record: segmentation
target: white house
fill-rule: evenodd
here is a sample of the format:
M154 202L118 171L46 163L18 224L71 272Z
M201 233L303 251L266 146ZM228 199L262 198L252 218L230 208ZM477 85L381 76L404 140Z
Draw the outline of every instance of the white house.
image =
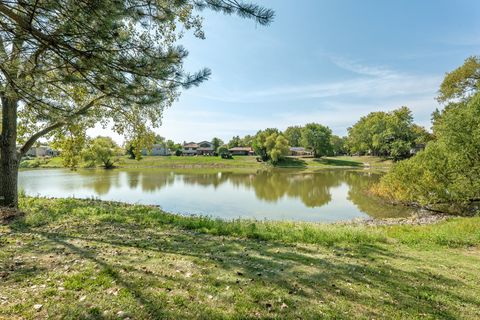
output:
M187 143L184 144L182 150L183 155L189 156L198 155L213 155L214 153L213 143L207 141L203 141L198 143L193 142Z
M151 150L143 149L142 151L142 155L145 156L149 155L156 156L167 156L171 155L171 152L170 151L165 145L161 144L154 144Z

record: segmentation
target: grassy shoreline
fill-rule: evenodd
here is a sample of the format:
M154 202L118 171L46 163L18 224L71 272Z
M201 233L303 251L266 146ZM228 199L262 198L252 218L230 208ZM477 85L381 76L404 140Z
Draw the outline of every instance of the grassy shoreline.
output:
M145 156L140 161L122 157L117 165L118 168L223 168L231 168L254 169L270 167L267 163L258 162L254 156L235 156L234 159L223 159L219 157L197 156L199 157L184 157L168 156L164 157L158 156ZM326 157L317 159L311 158L303 158L289 157L279 164L278 168L310 169L335 168L339 167L360 168L388 169L392 164L391 160L386 160L376 157L365 156L359 157L341 156L339 157ZM22 163L23 168L64 168L59 157L48 159L40 159L24 160Z
M186 217L164 213L159 208L91 200L21 198L21 208L26 214L25 218L0 228L0 317L36 319L56 318L77 319L159 319L191 318L196 319L243 319L394 318L471 319L480 317L480 276L477 271L480 260L480 217L466 218L453 218L431 225L412 226L408 225L379 226L250 221L240 220L229 222L199 217Z

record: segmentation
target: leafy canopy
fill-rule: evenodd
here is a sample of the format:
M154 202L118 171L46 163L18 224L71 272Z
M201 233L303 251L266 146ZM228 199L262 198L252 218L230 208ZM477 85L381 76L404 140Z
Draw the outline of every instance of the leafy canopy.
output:
M210 9L253 19L263 26L272 21L274 14L272 10L240 1L216 0L104 0L92 1L28 0L24 1L4 1L0 3L0 90L3 96L19 104L19 142L23 144L20 154L24 154L37 139L44 136L64 140L63 147L68 150L67 144L85 141L84 131L97 124L112 125L113 129L138 145L150 144L152 139L142 139L152 128L160 125L163 111L178 98L180 89L196 86L209 77L210 70L204 69L192 74L184 71L183 62L188 53L183 47L176 45L186 30L192 30L197 37L203 38L201 10ZM13 118L7 121L17 121Z
M88 141L88 146L83 152L83 158L86 163L88 167L92 167L97 164L101 164L104 168L109 169L114 167L115 163L119 161L119 158L122 154L122 149L114 142L112 138L99 136L98 138L92 139Z
M413 123L413 117L409 108L405 106L390 112L373 112L363 117L348 130L348 137L347 141L348 147L351 153L366 154L370 154L378 156L392 157L396 160L408 157L411 148L419 141L428 140L426 131Z
M427 206L432 206L436 209L444 211L464 212L472 202L480 201L480 94L477 85L473 85L467 90L458 91L447 99L454 98L448 104L443 111L438 113L434 119L434 126L435 140L428 143L426 149L412 158L396 164L390 172L382 178L381 183L374 188L377 193L392 200L407 203L416 203ZM463 66L448 74L442 86L452 80L452 74L456 73L456 83L469 83L471 72L456 72L460 70L471 70L472 59L468 58ZM438 100L442 100L446 97L445 92L441 92ZM464 78L460 77L462 73Z
M317 123L310 123L305 125L302 129L301 134L301 142L302 146L309 149L313 151L315 157L320 157L325 156L331 153L332 151L331 139L332 133L331 129L327 127Z

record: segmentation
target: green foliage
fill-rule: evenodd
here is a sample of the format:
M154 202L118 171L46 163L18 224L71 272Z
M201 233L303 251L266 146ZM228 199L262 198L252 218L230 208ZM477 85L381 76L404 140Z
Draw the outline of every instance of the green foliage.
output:
M441 206L442 210L457 210L457 206L461 208L473 201L480 200L480 94L476 94L470 101L455 104L455 107L445 109L440 120L435 125L436 140L429 143L424 151L419 153L411 159L398 163L382 180L380 185L376 187L376 192L393 200L408 203L414 202L423 205L437 205L442 204L454 206L446 208Z
M229 147L226 145L223 145L219 146L216 150L216 152L218 155L227 154L229 153Z
M61 130L58 130L55 134L54 140L52 144L52 147L60 151L60 157L61 157L63 166L67 168L76 169L81 161L82 157L81 153L87 139L85 131L82 125L71 124Z
M87 166L92 167L99 163L105 168L108 169L113 168L115 163L119 161L118 157L122 154L122 151L112 138L108 137L98 137L89 141L88 146L83 152L83 158L87 165Z
M241 140L239 136L234 136L228 143L228 148L232 148L241 146L240 143L241 145Z
M270 128L258 132L252 144L254 150L257 155L259 155L264 162L271 160L272 164L276 165L278 162L288 155L289 151L289 147L288 140L280 133L278 129Z
M213 150L218 153L217 149L218 150L220 146L224 145L224 143L220 138L214 137L211 142L213 146Z
M424 127L415 124L412 126L412 130L415 137L415 141L414 141L416 145L425 145L429 142L433 140L435 138L433 134L427 131Z
M344 155L348 153L347 144L347 137L340 137L336 135L332 135L330 139L331 147L332 147L331 151L331 155L336 156L340 155Z
M172 152L176 152L177 150L182 149L182 145L178 143L176 143L172 140L167 140L166 143L167 148Z
M466 59L463 65L451 72L447 73L440 87L439 93L437 100L442 103L454 102L456 100L461 100L465 101L479 91L480 87L480 56L473 56Z
M304 126L301 133L301 142L302 146L313 151L315 158L325 156L331 153L332 151L331 139L332 133L331 129L327 127L320 124L314 123L309 123Z
M358 154L362 155L369 154L376 156L392 157L396 160L408 157L410 149L415 146L417 140L428 140L426 131L421 129L417 125L413 124L413 117L409 108L404 107L388 112L373 112L362 118L353 126L348 131L348 138L347 142L349 150L352 154Z
M283 159L288 155L289 151L289 145L288 141L283 135L279 135L274 133L268 137L266 142L267 146L267 149L269 153L272 164L276 165L279 161Z
M273 134L279 134L279 130L275 128L266 128L268 129L258 131L254 138L252 143L252 147L257 155L261 157L262 161L266 162L270 159L267 147L266 145L266 141L269 136Z
M289 143L289 145L293 147L297 147L301 146L302 127L300 126L290 126L285 130L283 134L287 139Z
M245 135L240 141L240 146L247 147L252 147L253 141L255 137L250 135Z

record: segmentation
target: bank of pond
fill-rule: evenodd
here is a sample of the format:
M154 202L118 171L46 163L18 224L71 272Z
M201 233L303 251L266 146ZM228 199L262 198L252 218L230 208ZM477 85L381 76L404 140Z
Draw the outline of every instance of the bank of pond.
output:
M156 205L166 211L186 215L200 215L229 220L238 218L264 220L284 220L322 222L331 222L370 218L390 218L407 217L420 211L410 207L390 205L371 195L368 191L372 184L377 182L383 173L379 171L349 168L324 169L315 171L306 171L291 169L237 170L221 169L208 169L130 168L132 169L98 170L81 169L76 171L65 169L46 169L24 170L20 172L20 188L29 196L92 198L111 201L118 201L133 204Z

